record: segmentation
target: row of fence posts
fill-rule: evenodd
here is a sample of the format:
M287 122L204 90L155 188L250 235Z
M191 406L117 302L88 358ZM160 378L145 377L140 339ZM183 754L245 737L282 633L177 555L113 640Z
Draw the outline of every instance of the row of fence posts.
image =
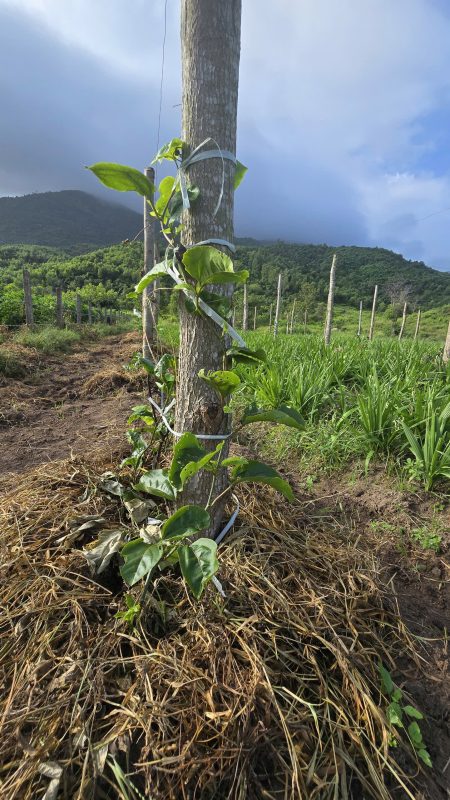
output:
M107 323L113 324L125 318L124 314L111 308L99 308L93 309L91 301L87 301L87 324L93 324L94 318L98 321L103 321ZM34 316L33 307L32 288L29 270L24 267L23 272L24 306L25 310L25 324L29 327L34 327ZM62 286L56 286L56 301L55 310L56 326L59 328L64 328L66 323L64 311L62 292ZM76 297L75 320L77 325L83 324L83 309L81 296L77 293Z
M334 253L330 271L326 316L324 330L324 337L325 345L329 346L331 339L333 316L337 258ZM274 319L273 326L273 335L277 337L280 321L282 276L280 272L278 277ZM378 293L378 285L375 285L373 295L369 328L368 339L372 342L374 334ZM244 284L243 301L242 331L248 330L248 299L247 286ZM296 302L294 298L292 309L287 313L286 328L286 334L293 334L295 308ZM449 324L443 354L443 360L445 364L450 361L450 321ZM403 307L402 319L398 337L400 341L403 337L407 314L407 301ZM361 300L359 306L357 336L362 337L362 324L363 304ZM418 308L413 340L417 340L419 335L421 319L421 309ZM272 329L272 321L273 303L269 310L269 329ZM256 331L257 315L257 307L254 307L253 328ZM304 313L304 326L306 330L307 318L307 311ZM232 323L235 327L236 312L234 308Z

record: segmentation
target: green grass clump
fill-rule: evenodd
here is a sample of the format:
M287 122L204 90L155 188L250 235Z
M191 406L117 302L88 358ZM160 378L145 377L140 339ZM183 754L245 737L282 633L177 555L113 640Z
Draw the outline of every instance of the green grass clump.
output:
M60 329L49 326L34 330L22 330L14 336L14 340L21 345L38 349L47 354L54 352L66 352L76 343L80 341L80 333L69 329Z
M24 376L26 372L26 368L15 351L3 346L0 350L0 375L1 375L7 378L20 378Z

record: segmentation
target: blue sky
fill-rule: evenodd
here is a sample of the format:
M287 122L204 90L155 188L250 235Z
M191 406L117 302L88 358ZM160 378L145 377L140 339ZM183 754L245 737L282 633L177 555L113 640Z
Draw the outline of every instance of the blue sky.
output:
M238 155L250 168L236 199L236 234L295 241L386 246L441 269L450 269L450 211L435 213L450 208L450 1L438 0L243 0L243 17L238 142ZM82 165L99 160L121 161L142 168L150 161L156 147L164 0L0 0L0 195L70 188L99 191ZM161 142L180 133L179 1L169 0Z

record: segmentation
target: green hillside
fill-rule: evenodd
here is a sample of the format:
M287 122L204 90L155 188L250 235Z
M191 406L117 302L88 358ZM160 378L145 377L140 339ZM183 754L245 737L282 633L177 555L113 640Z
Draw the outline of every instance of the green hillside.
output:
M76 189L54 192L39 193L18 197L0 197L0 244L35 244L67 249L75 246L79 252L91 250L95 247L107 246L135 236L139 231L142 223L140 214L124 206L104 200Z

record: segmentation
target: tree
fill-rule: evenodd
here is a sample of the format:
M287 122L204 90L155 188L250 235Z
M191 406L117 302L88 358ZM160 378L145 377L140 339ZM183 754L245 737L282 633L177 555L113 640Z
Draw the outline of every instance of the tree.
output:
M213 140L208 149L218 146L224 151L235 153L240 46L241 0L181 0L182 79L182 138L189 153L207 139ZM182 297L180 303L180 341L177 386L176 430L209 435L228 434L229 420L217 395L198 375L201 368L205 371L223 369L227 342L220 330L209 318L189 313ZM207 158L189 167L189 180L200 189L199 199L184 216L183 242L186 247L211 238L233 241L234 186L235 166L232 161L220 158ZM211 475L201 472L188 483L182 502L205 505L210 491ZM223 502L218 502L212 507L210 536L218 530L223 512ZM224 491L228 480L226 470L220 470L215 486L216 497ZM223 187L221 205L214 217L214 209ZM228 285L221 290L230 298L232 290Z

